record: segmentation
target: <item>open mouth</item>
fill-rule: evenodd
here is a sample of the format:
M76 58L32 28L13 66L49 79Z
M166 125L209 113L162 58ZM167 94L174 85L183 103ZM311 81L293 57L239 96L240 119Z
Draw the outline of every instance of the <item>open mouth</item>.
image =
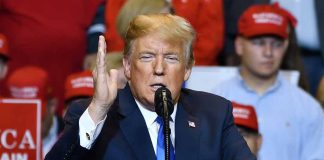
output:
M166 87L164 84L160 83L157 83L150 85L155 91L159 88L162 87Z

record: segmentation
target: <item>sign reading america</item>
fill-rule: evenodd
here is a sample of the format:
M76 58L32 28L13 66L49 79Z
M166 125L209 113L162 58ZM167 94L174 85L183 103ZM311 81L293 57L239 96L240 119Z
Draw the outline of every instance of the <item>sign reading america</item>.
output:
M41 160L41 101L29 99L30 100L14 99L0 99L0 160Z

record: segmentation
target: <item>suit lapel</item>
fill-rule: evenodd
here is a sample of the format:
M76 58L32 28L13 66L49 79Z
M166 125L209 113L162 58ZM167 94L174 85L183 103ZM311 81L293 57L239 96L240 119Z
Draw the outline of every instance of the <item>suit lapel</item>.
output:
M180 96L180 99L178 105L176 116L175 127L175 134L176 132L175 141L175 155L176 159L187 159L185 160L194 159L199 159L199 150L200 132L200 128L198 118L194 116L190 113L193 113L192 110L194 106L191 105L182 98Z
M122 132L126 139L129 143L136 156L136 158L141 160L144 159L152 160L156 159L155 153L145 121L131 93L129 86L127 85L124 90L121 91L119 96L119 100L120 108L119 113L125 116L125 117L120 123L120 127Z

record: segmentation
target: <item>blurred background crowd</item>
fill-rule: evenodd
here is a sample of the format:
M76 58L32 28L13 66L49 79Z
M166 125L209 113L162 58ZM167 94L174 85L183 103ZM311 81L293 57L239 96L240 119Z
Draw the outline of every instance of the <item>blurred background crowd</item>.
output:
M312 121L323 121L323 111L319 104L324 105L324 79L322 79L324 71L324 15L324 1L320 0L158 0L57 0L31 0L27 1L13 0L0 0L0 97L23 98L38 98L43 101L42 134L44 155L48 152L62 130L64 125L62 119L68 105L76 99L92 97L93 91L92 70L96 62L96 57L99 35L104 35L106 39L108 55L106 60L108 65L108 69L114 68L119 70L119 88L123 88L127 81L124 75L122 64L124 41L123 36L131 19L140 14L157 13L172 13L186 18L193 26L198 34L194 46L195 66L243 66L254 63L249 59L254 56L243 56L247 50L241 49L247 38L252 44L267 45L268 41L273 41L272 47L279 47L288 39L288 44L283 57L278 63L278 69L285 70L297 70L300 74L298 89L285 88L277 97L279 102L280 97L303 99L307 96L306 100L281 104L282 108L261 110L259 105L267 106L270 102L275 102L276 98L260 103L270 96L266 94L277 86L256 90L258 98L254 102L242 100L248 98L244 95L230 96L219 89L215 93L223 96L233 102L235 123L244 128L239 129L242 134L255 154L260 150L259 159L278 159L274 154L279 156L279 159L295 159L295 156L302 159L321 153L311 153L313 143L305 137L324 135L323 122L317 125ZM257 5L265 5L276 9L259 8L250 10L251 14L264 11L277 13L282 16L287 26L283 31L264 33L251 37L243 26L247 25L252 29L249 19L243 19L242 15L250 8ZM296 105L298 112L305 111L305 115L297 114L288 121L299 121L295 123L277 122L295 127L293 131L301 129L295 126L308 120L310 124L303 124L304 129L316 132L316 135L301 135L299 140L290 139L294 144L287 140L285 145L281 140L288 136L296 136L291 132L284 133L282 126L268 123L263 112L270 113L273 119L283 110L286 104ZM286 149L296 144L295 152L284 153ZM276 145L284 146L280 152L270 148ZM267 134L276 130L282 130L277 136ZM282 144L268 142L278 137ZM294 105L286 111L294 113ZM324 149L322 141L315 142ZM320 124L319 130L311 128ZM251 137L256 141L250 141Z

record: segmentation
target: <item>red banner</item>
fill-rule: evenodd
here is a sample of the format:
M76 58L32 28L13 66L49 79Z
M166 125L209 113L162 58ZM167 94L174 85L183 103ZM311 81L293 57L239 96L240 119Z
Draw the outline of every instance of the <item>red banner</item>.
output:
M0 99L0 160L41 160L41 146L42 148L41 139L41 100L33 100L11 99Z

